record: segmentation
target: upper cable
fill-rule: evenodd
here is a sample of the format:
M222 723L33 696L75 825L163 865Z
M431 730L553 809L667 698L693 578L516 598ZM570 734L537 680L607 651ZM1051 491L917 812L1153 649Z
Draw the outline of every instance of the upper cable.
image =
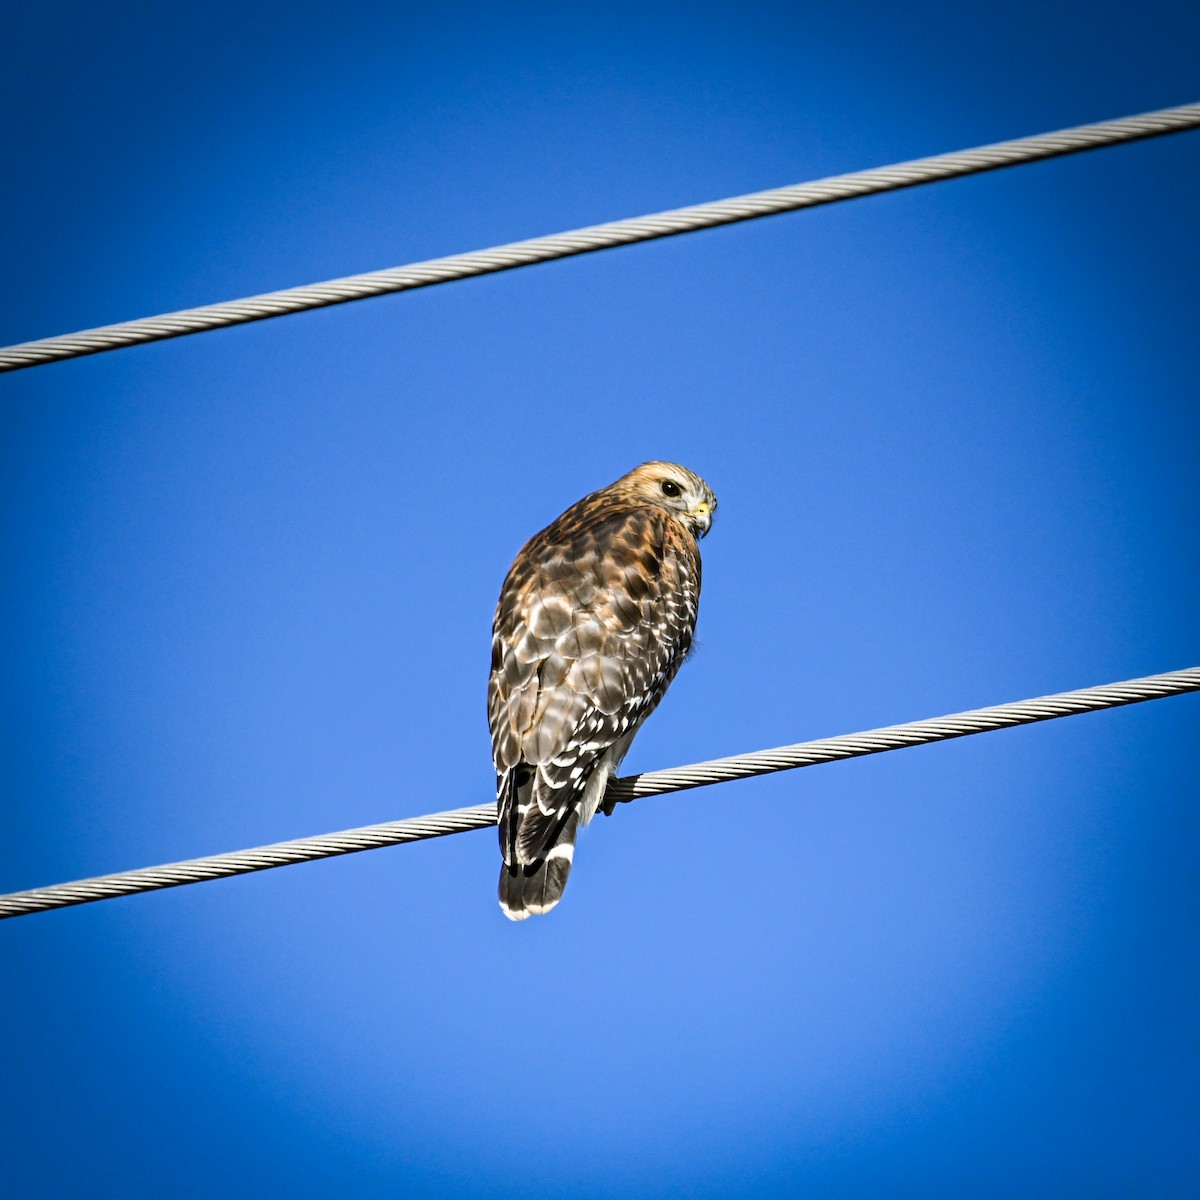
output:
M460 254L110 325L0 348L0 373L106 351L432 285L845 200L973 174L1200 127L1200 102L861 171L618 221Z

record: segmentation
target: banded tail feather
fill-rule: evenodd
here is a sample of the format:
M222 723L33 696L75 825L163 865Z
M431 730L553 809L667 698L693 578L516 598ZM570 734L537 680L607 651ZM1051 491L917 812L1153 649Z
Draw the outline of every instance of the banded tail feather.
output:
M518 921L550 911L562 897L572 865L575 842L579 826L579 812L570 812L557 841L543 857L527 864L502 864L498 892L501 909L510 920Z
M537 769L523 762L500 779L499 836L503 858L498 887L499 903L504 914L514 922L551 911L561 899L572 867L576 839L580 828L591 820L601 801L617 760L614 750L623 753L629 739L622 739L619 748L611 747L587 768L580 769L562 788L550 813L538 804L539 776Z

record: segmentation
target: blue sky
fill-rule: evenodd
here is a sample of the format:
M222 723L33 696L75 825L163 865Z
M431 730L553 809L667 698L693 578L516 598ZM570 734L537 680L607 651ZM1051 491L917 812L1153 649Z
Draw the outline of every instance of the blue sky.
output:
M648 458L675 458L706 476L722 504L706 553L698 650L626 761L644 770L1197 664L1199 133L5 376L1 383L5 651L0 884L4 891L480 802L492 791L484 702L491 610L519 545L577 497ZM602 1196L1188 1196L1197 1172L1196 697L1184 698L638 803L586 832L565 903L548 918L511 927L493 899L499 851L486 832L3 923L0 1078L10 1099L0 1138L5 1195ZM703 5L47 5L8 12L0 63L3 151L0 342L31 338L1199 99L1195 6Z

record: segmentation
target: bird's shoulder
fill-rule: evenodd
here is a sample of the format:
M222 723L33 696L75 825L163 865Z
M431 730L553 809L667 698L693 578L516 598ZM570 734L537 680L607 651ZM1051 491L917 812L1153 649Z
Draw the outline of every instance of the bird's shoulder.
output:
M601 491L584 497L529 540L516 557L505 583L504 593L522 592L529 586L550 586L588 574L605 581L624 577L631 566L652 580L660 579L665 564L678 562L685 570L696 571L700 557L692 534L665 509Z

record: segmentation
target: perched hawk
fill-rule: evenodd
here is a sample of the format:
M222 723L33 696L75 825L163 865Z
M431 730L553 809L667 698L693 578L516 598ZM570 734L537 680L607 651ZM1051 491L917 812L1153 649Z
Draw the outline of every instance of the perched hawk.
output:
M578 502L524 546L504 581L495 617L488 708L498 788L499 834L503 860L499 884L500 907L513 921L546 912L560 901L570 871L578 828L593 817L609 782L639 728L659 702L689 652L697 615L702 572L697 540L708 532L718 503L707 483L689 470L668 462L649 462Z

